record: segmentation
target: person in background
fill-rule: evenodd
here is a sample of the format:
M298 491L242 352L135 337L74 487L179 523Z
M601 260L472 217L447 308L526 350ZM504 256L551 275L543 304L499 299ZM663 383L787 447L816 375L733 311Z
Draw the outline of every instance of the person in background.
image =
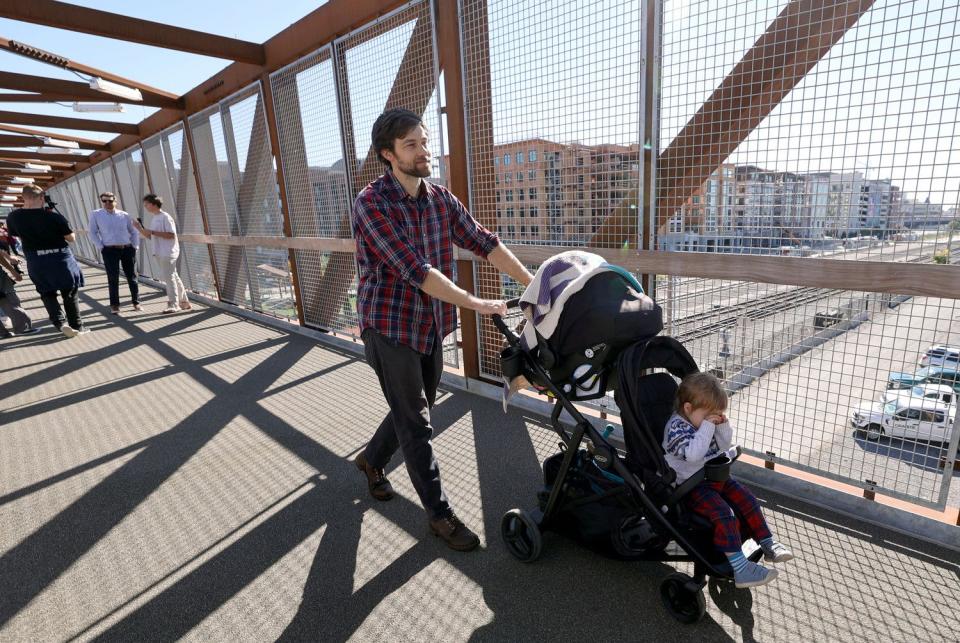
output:
M79 312L78 292L84 283L83 274L69 246L75 239L75 235L67 220L60 214L48 211L44 207L43 189L33 185L23 186L22 197L25 205L8 216L7 223L10 233L21 239L29 275L42 299L51 323L67 337L73 337L90 332L84 328ZM57 295L63 298L63 309Z
M180 250L177 235L176 224L172 216L162 210L163 200L155 194L147 194L143 199L144 208L150 213L151 219L145 229L139 221L133 222L139 234L152 239L152 250L161 274L161 278L167 289L167 307L160 312L168 314L192 308L184 286L177 272L177 262Z
M89 236L101 253L108 281L108 288L111 311L115 315L120 313L119 282L119 274L121 266L128 283L133 310L140 311L138 280L136 265L136 254L139 247L140 237L128 213L115 207L116 198L112 192L105 192L99 195L103 207L91 212L89 219Z
M8 246L4 241L0 241L0 265L4 269L0 269L0 308L6 317L10 319L13 333L17 335L23 335L35 333L39 329L33 328L30 316L23 310L18 296L15 291L15 282L22 282L22 272L20 268L20 260L10 255ZM0 324L0 337L7 337L11 334Z

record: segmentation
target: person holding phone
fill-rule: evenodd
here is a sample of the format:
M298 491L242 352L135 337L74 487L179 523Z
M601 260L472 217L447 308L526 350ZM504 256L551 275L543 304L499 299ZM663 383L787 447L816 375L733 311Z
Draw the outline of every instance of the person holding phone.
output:
M144 208L152 215L148 226L144 227L142 218L138 217L135 226L140 234L152 240L152 251L161 273L160 277L166 287L168 299L167 306L161 313L168 314L192 308L184 286L177 272L177 263L180 252L176 229L176 223L171 215L162 210L163 200L155 194L147 194L143 199Z

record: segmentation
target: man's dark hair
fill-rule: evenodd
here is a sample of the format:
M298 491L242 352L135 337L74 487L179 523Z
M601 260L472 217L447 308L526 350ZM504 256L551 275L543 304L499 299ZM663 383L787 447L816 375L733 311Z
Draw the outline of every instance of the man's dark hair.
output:
M411 130L422 123L421 117L409 110L401 108L393 108L382 113L375 122L372 129L372 143L377 154L378 159L388 167L392 164L380 153L383 149L394 151L394 141L403 137Z
M151 193L144 196L142 200L155 206L162 209L163 203L162 199L158 196Z

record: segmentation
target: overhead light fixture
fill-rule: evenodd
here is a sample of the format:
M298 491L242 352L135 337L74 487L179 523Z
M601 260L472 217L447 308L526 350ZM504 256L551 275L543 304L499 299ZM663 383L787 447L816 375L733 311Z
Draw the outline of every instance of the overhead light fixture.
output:
M89 82L89 85L92 89L113 95L133 101L143 101L142 95L139 89L132 88L97 77L92 77Z
M13 177L10 179L13 183L24 184L34 184L34 179L30 177Z
M125 110L124 106L119 103L87 103L73 102L73 111L78 112L124 112Z
M48 172L52 170L52 166L45 164L39 164L26 162L20 172L31 173L44 173Z
M22 187L18 187L8 186L4 188L4 191L9 194L21 194L23 189Z
M42 139L45 146L58 148L79 149L79 144L75 141L66 140L50 137L43 137Z
M52 153L61 154L66 153L73 154L77 154L82 155L87 153L82 150L76 149L70 149L58 147L46 146L37 147L35 151L39 153Z

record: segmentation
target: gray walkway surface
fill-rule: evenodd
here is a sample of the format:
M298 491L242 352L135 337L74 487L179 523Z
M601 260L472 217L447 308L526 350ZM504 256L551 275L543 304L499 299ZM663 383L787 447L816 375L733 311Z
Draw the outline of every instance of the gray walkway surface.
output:
M91 334L67 341L42 321L43 333L0 341L4 377L0 389L0 641L130 640L497 641L593 640L924 641L956 640L960 629L960 569L954 553L805 505L800 499L761 494L773 530L799 554L773 585L751 591L711 585L706 618L694 626L678 625L660 606L658 584L672 569L660 563L624 563L601 558L554 534L547 534L542 560L526 566L513 560L498 539L499 519L507 508L532 505L540 474L539 461L555 451L556 438L542 419L502 413L497 404L462 392L445 392L435 408L435 442L448 492L464 520L481 533L482 550L465 554L450 551L431 535L402 464L394 462L390 476L401 496L389 503L373 502L350 461L386 411L372 370L354 356L203 306L172 316L160 315L165 297L148 287L144 312L110 316L103 273L87 268L90 284L80 295ZM33 319L45 318L38 298L26 284L20 288Z

